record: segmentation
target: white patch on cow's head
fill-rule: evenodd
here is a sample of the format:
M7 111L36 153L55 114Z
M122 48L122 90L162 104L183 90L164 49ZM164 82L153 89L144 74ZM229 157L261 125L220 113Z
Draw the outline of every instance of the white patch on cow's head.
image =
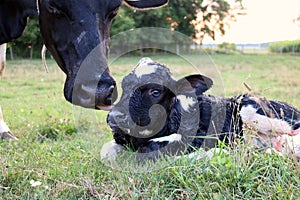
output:
M153 131L152 130L148 130L146 129L144 130L139 132L139 134L144 136L148 136L152 135Z
M240 111L240 115L242 119L243 123L244 123L260 132L260 133L268 135L273 134L291 134L292 132L292 127L287 122L280 119L267 117L267 116L256 113L256 109L253 106L249 105L247 106L243 106Z
M151 73L155 73L157 69L157 66L155 65L149 65L149 63L153 63L153 61L149 58L142 58L139 62L137 66L134 71L134 74L139 78L140 78L144 75L151 74Z
M76 41L77 39L77 43L78 45L86 34L88 32L84 31L82 32L81 33L77 38Z
M177 99L179 99L181 106L182 107L184 111L189 111L190 107L194 107L197 102L195 98L186 96L184 95L179 95L178 94Z
M182 135L178 134L174 134L176 133L172 134L168 136L156 138L150 140L150 141L157 142L168 142L170 143L177 142L181 141L182 137Z

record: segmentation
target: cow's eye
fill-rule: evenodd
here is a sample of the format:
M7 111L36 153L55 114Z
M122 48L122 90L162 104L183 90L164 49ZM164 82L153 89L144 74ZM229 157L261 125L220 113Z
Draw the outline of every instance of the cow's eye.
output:
M159 97L161 95L161 91L157 89L151 89L149 93L151 96L155 97Z

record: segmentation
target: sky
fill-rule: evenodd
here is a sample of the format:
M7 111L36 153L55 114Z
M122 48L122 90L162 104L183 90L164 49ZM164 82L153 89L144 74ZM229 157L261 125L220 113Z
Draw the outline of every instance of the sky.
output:
M298 26L292 21L300 15L300 0L243 0L243 4L246 9L245 11L247 15L237 17L237 21L230 24L230 29L226 32L225 36L217 36L215 42L211 39L204 39L203 43L220 43L224 42L241 43L260 43L278 41L285 40L289 40L300 39L300 26Z

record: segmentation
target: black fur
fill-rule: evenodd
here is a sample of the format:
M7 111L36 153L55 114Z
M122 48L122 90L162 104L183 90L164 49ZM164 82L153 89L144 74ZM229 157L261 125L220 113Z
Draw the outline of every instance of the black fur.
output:
M212 80L207 77L200 75L192 75L178 81L174 80L170 75L169 70L164 66L158 63L150 63L150 65L157 65L157 71L151 74L147 74L140 77L134 76L134 71L123 79L123 95L120 101L112 110L108 116L107 120L112 129L114 134L114 138L118 144L125 146L130 146L133 150L138 152L137 158L140 160L144 158L151 159L157 158L163 153L173 154L180 153L188 153L203 146L210 148L216 145L218 139L227 143L234 141L234 139L243 135L243 123L239 113L242 107L250 105L257 109L257 113L259 114L284 120L290 124L295 129L300 127L299 121L300 117L299 111L286 103L277 101L271 101L261 98L257 98L246 94L230 98L217 97L203 93L212 86ZM161 129L155 131L153 135L146 137L139 135L139 131L143 130L143 127L150 124L151 119L156 122L147 128L153 130L157 123L161 123ZM162 114L158 112L150 117L149 110L155 104L159 104L165 109L166 117L165 123L161 120ZM151 139L168 136L175 133L180 134L183 138L179 141L162 141L158 142ZM179 95L183 95L196 101L187 111L182 106ZM160 90L161 95L155 98L148 93L154 89ZM126 117L120 120L116 119L115 113L123 113ZM157 79L158 84L149 83L144 80ZM131 131L128 133L118 126L123 125ZM216 140L208 140L203 137L210 136L216 137ZM129 113L124 112L125 105L129 105ZM128 123L128 118L131 116L133 124ZM130 88L126 83L131 83ZM138 84L138 87L133 86Z
M28 16L39 16L39 25L44 44L51 53L58 65L66 75L64 90L65 99L73 104L89 108L101 109L101 107L111 105L115 99L116 95L116 87L114 78L109 73L107 58L109 52L110 30L112 20L116 15L123 2L130 7L136 9L147 9L160 7L167 4L169 0L141 0L137 1L127 0L96 0L95 1L77 0L0 0L0 44L9 42L16 38L20 37L27 23Z

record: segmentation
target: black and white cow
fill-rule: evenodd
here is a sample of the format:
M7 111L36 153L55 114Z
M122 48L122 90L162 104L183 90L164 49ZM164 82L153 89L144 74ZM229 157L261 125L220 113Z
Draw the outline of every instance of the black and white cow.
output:
M109 110L112 103L117 96L115 79L110 74L107 62L109 40L111 23L123 2L128 6L134 9L145 9L156 8L167 4L169 0L63 0L0 0L0 45L11 41L16 38L20 37L26 26L27 22L29 16L39 16L40 31L47 49L49 50L59 66L66 75L66 79L64 89L64 95L67 101L79 106L96 109ZM1 69L4 69L1 61L0 74L1 76ZM5 56L5 52L1 52L0 56Z
M226 143L232 142L236 137L240 137L245 133L244 128L252 128L258 135L254 142L264 146L273 145L277 150L276 145L286 146L289 145L290 150L297 150L298 157L300 152L300 131L299 127L300 113L297 109L283 102L275 101L269 101L265 99L247 95L242 95L230 98L217 97L203 93L213 86L213 81L209 78L200 74L191 75L179 80L175 80L172 76L168 68L146 57L140 61L135 70L125 77L122 83L123 93L120 100L109 113L107 120L113 132L115 140L105 145L101 154L103 158L111 156L116 156L117 151L122 150L126 146L138 152L137 159L153 158L157 158L160 154L165 152L170 154L183 153L189 153L201 147L205 147L210 148L216 145L218 140L224 141ZM284 136L290 141L281 142L277 142L278 136ZM205 139L207 136L216 138L216 140ZM291 146L293 138L296 145ZM276 139L271 141L269 137Z
M67 101L84 107L108 110L114 98L113 92L116 87L115 79L110 75L108 67L107 60L110 31L110 27L112 20L116 15L123 2L128 6L137 9L147 9L159 7L168 3L168 0L141 0L137 1L129 0L0 0L0 44L6 43L20 36L25 28L27 23L28 16L38 16L41 33L46 46L66 76L64 91L64 95Z

